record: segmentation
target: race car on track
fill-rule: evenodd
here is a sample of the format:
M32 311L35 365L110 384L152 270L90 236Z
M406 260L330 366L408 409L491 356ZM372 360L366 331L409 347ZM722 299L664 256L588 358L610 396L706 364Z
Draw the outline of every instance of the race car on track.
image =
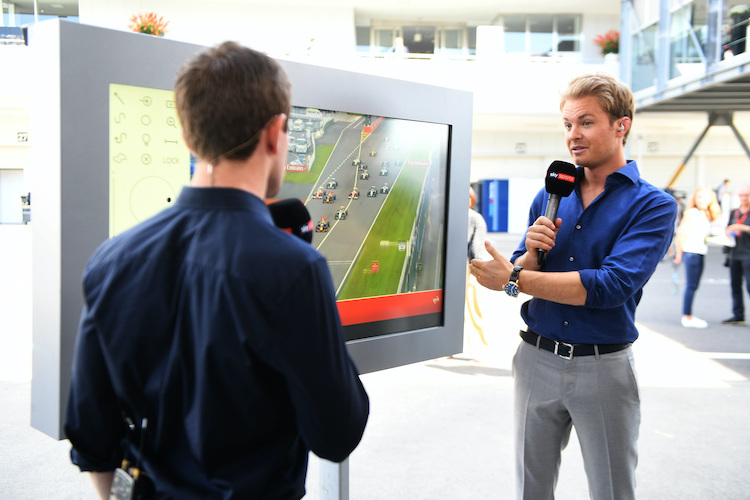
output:
M390 162L388 161L383 161L381 165L381 167L386 168L390 167Z
M344 206L341 206L339 210L336 212L335 216L336 220L345 220L348 214L348 212L345 208Z
M325 197L323 201L325 203L333 203L334 200L335 202L336 196L334 191L329 191L329 192Z
M326 188L330 189L334 189L338 187L338 183L336 179L334 178L330 178L326 186Z
M354 166L358 166L362 163L361 162L360 160L355 158L352 162L352 165Z
M375 149L372 149L370 152L370 156L373 157L375 157L377 153Z
M362 172L361 170L359 177L361 180L365 180L369 179L369 173L367 170L363 170Z
M367 164L364 162L360 162L358 166L358 170L362 171L363 170L367 170L368 168Z
M380 169L380 176L387 176L388 174L388 169L385 167L384 167Z
M316 226L316 232L327 232L330 226L330 224L327 219L327 217L322 217L321 219Z
M384 194L388 194L390 189L386 182L380 189L380 193Z
M313 195L313 199L321 199L324 197L325 193L324 187L322 186L320 186Z
M367 196L370 197L377 197L377 190L375 186L372 186L368 191Z
M349 195L349 199L358 199L360 194L358 188L354 187L350 194Z

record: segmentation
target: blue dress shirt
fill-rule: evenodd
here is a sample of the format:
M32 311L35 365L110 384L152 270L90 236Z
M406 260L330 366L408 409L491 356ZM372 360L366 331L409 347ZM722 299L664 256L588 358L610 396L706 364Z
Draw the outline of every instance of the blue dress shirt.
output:
M555 245L546 255L542 271L549 272L578 271L583 285L588 292L585 306L572 306L535 298L522 305L522 318L531 329L550 339L572 343L595 344L613 344L634 342L639 335L634 323L636 307L642 297L642 289L663 257L672 239L677 208L674 198L664 191L653 186L641 178L635 161L629 161L626 165L608 176L604 190L584 211L582 203L579 183L570 196L562 198L557 216L563 220L557 235ZM529 225L544 214L548 195L543 188L533 200L529 215ZM524 238L511 258L513 262L526 251ZM584 174L579 166L579 176Z
M264 202L250 193L234 189L185 187L172 207L103 244L90 259L83 276L85 306L77 338L65 430L73 446L72 461L85 471L109 471L120 465L125 442L132 460L137 452L140 432L129 436L122 414L139 423L148 418L141 463L160 494L175 498L302 498L309 450L334 462L345 459L361 439L369 411L369 401L345 346L329 271L324 258L306 242L275 227Z

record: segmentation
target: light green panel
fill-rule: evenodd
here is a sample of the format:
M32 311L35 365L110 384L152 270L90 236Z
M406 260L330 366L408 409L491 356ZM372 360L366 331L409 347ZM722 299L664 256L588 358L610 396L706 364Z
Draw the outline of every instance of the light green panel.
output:
M190 154L182 139L180 126L175 107L173 91L116 84L110 84L109 95L109 123L110 219L109 230L110 236L117 234L152 216L172 203L183 186L188 185L190 178Z

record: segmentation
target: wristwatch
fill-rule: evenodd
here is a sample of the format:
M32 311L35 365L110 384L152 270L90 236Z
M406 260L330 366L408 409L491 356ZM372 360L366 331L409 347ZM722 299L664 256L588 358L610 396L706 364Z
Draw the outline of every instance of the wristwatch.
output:
M519 294L519 288L517 284L520 272L524 268L520 266L515 266L512 271L508 282L505 286L504 289L507 294L512 297L517 297Z

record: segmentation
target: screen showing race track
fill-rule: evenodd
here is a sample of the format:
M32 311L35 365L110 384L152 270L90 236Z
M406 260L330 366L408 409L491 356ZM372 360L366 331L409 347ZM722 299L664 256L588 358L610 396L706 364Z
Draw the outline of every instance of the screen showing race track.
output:
M285 179L278 198L297 198L303 200L311 216L315 231L312 244L327 258L347 339L351 340L442 325L445 242L446 198L450 127L446 125L310 108L293 107L289 123L289 146Z
M444 325L445 225L450 125L308 108L294 107L290 116L285 180L278 197L302 199L311 217L314 229L312 244L327 258L347 341ZM110 89L110 236L121 232L172 203L182 186L190 183L191 155L179 139L179 127L171 91L111 84Z

